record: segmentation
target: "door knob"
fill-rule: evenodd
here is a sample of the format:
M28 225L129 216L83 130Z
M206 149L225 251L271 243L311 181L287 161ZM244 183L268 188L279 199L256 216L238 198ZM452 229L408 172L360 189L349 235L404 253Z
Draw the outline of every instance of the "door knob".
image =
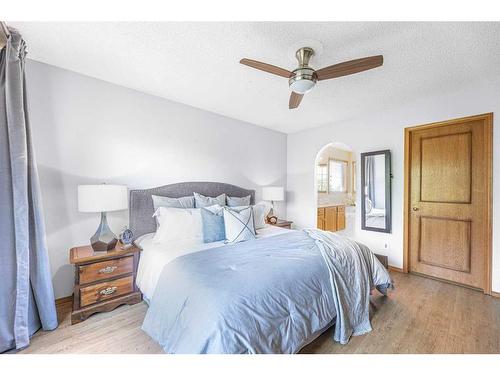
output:
M412 208L413 211L418 211L419 209L419 207L415 206L413 207Z

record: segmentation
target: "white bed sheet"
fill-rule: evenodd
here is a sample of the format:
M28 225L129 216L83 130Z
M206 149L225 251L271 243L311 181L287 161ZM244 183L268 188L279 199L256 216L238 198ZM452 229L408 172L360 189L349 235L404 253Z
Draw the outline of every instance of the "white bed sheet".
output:
M143 294L144 299L148 302L152 298L162 270L164 266L176 258L183 255L194 252L201 251L225 245L223 241L202 244L191 241L178 241L167 244L156 244L152 242L154 233L143 236L136 244L142 248L137 274L136 283ZM290 230L270 225L267 225L263 228L257 230L257 238L262 238L280 234Z

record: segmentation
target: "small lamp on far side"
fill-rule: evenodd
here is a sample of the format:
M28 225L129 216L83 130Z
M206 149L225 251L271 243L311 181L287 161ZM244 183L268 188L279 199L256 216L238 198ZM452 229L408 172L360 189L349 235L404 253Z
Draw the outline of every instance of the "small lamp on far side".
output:
M284 193L284 188L281 186L268 186L262 188L262 199L266 201L271 201L271 209L267 217L268 222L273 224L277 222L277 217L275 216L273 211L274 207L274 202L279 201L284 201L285 194Z

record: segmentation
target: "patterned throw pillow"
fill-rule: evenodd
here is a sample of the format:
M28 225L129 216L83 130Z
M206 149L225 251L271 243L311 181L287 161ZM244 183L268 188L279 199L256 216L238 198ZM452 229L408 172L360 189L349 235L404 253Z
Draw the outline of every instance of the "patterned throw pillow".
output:
M226 243L234 243L254 239L256 235L254 225L253 210L251 206L244 207L234 208L225 207L223 212L226 238Z
M221 206L225 206L226 204L226 194L222 194L216 197L207 197L201 194L194 192L193 195L194 195L195 203L195 207L198 208L206 207L218 204Z
M266 218L269 213L271 206L268 202L260 202L255 205L251 206L253 210L254 228L256 230L264 228L266 225ZM235 210L240 210L247 207L248 206L239 206L237 207L230 207Z

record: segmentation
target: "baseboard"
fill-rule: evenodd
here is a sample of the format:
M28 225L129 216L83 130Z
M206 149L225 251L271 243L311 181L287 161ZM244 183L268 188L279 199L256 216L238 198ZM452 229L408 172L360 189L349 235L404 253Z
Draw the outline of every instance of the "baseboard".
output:
M491 291L491 296L496 298L500 298L500 292L497 292Z
M391 271L399 272L401 273L405 273L403 269L401 268L400 268L393 266L389 265L388 268Z
M69 303L73 301L73 297L71 294L70 296L62 297L55 300L55 304L57 305Z
M439 278L434 276L424 274L413 271L411 274L416 276L434 280L440 282L457 286L484 293L483 289L464 284L463 284L448 280Z

